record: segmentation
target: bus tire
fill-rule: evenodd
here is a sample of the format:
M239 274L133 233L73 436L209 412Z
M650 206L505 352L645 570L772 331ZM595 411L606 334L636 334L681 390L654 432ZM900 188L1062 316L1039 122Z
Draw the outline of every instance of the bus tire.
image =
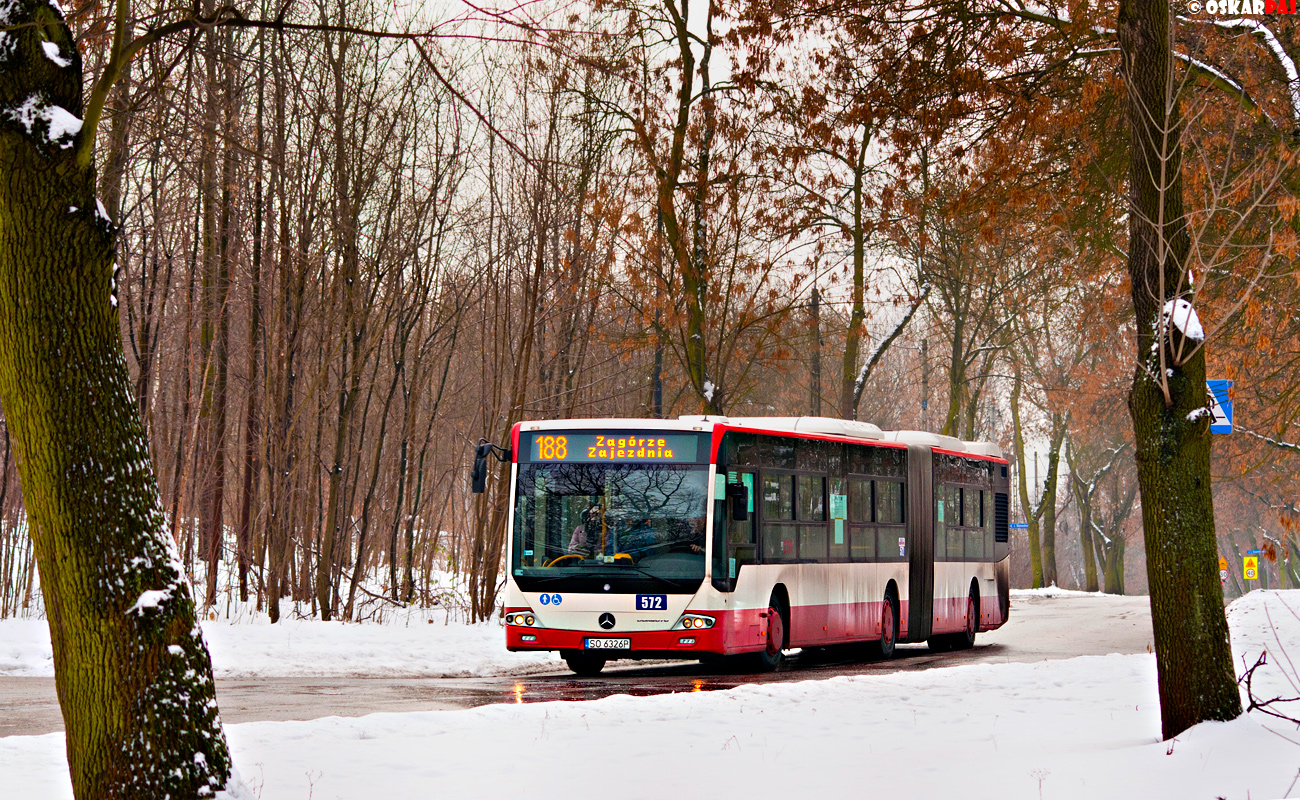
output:
M767 614L768 624L765 648L756 654L756 665L759 670L765 672L776 671L782 662L782 652L787 641L786 632L788 628L789 613L782 598L775 591L770 599Z
M607 662L607 658L591 655L581 651L567 651L561 655L572 672L581 677L593 677L600 674Z
M874 650L881 659L891 659L896 651L899 630L898 603L893 591L889 590L885 595L881 613L881 638L875 643Z
M980 601L977 589L973 584L968 599L966 614L966 626L964 632L952 635L953 648L958 650L969 649L973 647L978 629Z

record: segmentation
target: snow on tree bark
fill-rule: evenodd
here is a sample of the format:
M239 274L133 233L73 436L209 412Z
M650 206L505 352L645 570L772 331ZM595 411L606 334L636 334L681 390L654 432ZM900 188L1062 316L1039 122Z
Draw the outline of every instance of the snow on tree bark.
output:
M169 536L123 353L112 283L116 231L98 209L94 164L78 163L83 137L95 135L92 126L69 133L68 119L81 120L81 58L58 8L39 0L16 0L4 6L10 41L0 56L0 110L22 109L37 97L29 122L13 113L0 114L0 397L13 438L49 622L58 694L64 718L71 779L77 798L172 798L213 796L227 787L232 768L217 709L209 657L196 621L193 601ZM55 44L67 66L46 56L48 43Z

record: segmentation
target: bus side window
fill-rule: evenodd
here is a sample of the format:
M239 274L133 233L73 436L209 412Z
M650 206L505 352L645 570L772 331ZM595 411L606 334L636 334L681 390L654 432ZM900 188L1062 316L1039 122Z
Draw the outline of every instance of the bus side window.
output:
M878 529L878 557L882 560L895 560L906 557L906 549L901 555L898 550L898 538L906 538L906 530L902 525L904 521L904 510L903 505L904 485L898 481L876 480L874 484L875 507L875 521L881 525Z
M985 557L991 561L994 556L994 548L995 544L994 529L994 514L991 501L993 493L986 490L981 490L982 502L984 509L983 528L985 547Z
M851 537L852 557L854 561L877 561L877 532L875 528L869 525L852 525ZM889 555L888 547L881 548L880 555L885 556Z
M959 487L949 486L945 488L948 501L945 511L946 544L946 552L947 560L962 560L964 551L963 544L964 533L961 529L961 507L963 490Z
M765 524L769 522L794 520L794 476L787 474L764 474L763 479L763 520Z
M900 524L904 523L903 504L903 484L892 481L875 481L877 513L876 518L877 522L888 524Z
M964 557L968 560L983 560L985 556L984 543L983 516L983 491L966 487L964 491L964 501L966 506L965 531L965 548Z
M857 479L849 479L849 488L848 513L850 522L857 523L866 523L872 521L871 512L871 482Z
M936 494L934 524L933 532L934 540L934 561L946 561L946 528L951 523L952 513L952 504L951 487L936 482Z

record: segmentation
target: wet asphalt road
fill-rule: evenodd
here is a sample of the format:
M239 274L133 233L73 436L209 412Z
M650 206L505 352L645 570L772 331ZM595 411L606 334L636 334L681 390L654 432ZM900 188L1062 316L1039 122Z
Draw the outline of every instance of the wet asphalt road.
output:
M980 634L973 650L935 653L923 645L900 645L893 660L872 660L863 648L837 648L795 652L777 673L757 674L706 667L697 662L612 662L599 678L576 678L559 664L556 672L517 677L459 678L372 678L368 677L217 679L218 695L223 720L229 723L275 720L305 720L328 716L359 716L370 713L468 708L486 704L595 699L615 694L642 696L677 692L729 689L743 684L823 679L843 675L883 673L980 663L1028 662L1086 655L1151 652L1152 640L1148 598L1069 596L1056 598L1014 597L1010 622L1000 630ZM0 677L0 736L42 734L63 730L52 678Z

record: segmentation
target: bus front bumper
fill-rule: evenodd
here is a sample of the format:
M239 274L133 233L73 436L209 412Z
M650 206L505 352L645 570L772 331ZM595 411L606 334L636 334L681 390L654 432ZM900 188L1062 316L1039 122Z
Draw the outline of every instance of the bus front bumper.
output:
M585 650L607 654L609 658L695 658L693 654L724 653L722 627L684 630L622 631L582 631L508 625L507 630L507 650L514 651L554 650ZM626 639L631 647L612 649L586 647L588 640Z

